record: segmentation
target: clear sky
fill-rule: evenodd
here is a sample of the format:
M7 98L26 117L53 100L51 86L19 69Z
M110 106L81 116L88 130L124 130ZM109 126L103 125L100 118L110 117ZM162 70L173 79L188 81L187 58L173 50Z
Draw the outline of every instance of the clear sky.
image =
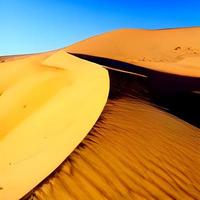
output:
M142 28L153 29L175 27L200 26L200 0L99 0L95 1L89 0L0 0L0 55L29 53L38 52L55 49L66 46L75 42L100 33L120 28Z

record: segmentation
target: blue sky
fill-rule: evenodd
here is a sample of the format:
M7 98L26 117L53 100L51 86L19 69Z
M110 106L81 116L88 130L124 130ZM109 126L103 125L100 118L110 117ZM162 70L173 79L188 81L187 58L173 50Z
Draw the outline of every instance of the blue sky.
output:
M124 0L100 0L96 1L88 0L0 0L0 55L31 53L45 51L63 47L91 36L104 32L120 28L141 28L154 29L174 27L200 26L200 0Z

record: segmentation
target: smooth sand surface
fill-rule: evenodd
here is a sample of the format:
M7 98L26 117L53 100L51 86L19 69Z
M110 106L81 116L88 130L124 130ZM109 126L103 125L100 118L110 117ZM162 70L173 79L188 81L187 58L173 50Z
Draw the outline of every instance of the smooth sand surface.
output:
M189 76L200 77L200 66L196 64L197 59L200 59L200 28L196 27L197 28L185 28L175 29L155 30L131 29L126 29L118 30L106 33L96 36L87 39L72 45L66 48L66 51L73 53L83 54L108 58L121 61L151 69L163 72ZM187 61L188 57L190 60L189 64Z
M0 64L0 89L1 93L0 100L0 122L1 126L0 137L0 150L1 154L0 167L0 199L5 200L18 199L22 197L45 178L62 163L65 158L70 154L83 139L94 125L102 111L107 99L109 88L109 78L106 70L95 64L84 61L70 55L63 51L60 51L47 58L43 55L36 56Z

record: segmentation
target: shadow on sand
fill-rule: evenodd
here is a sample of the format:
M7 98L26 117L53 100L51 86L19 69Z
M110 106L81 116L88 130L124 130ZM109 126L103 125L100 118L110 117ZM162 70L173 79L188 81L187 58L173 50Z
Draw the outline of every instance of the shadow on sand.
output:
M200 128L200 108L199 104L200 100L200 83L200 78L163 73L148 69L144 67L133 65L128 63L106 58L87 55L81 54L69 53L78 57L104 66L108 69L110 77L110 94L109 98L115 98L119 97L123 95L130 96L134 98L139 98L150 102L164 110L179 117L180 118ZM116 70L122 70L126 72L114 71ZM130 74L125 72L137 73L135 74Z

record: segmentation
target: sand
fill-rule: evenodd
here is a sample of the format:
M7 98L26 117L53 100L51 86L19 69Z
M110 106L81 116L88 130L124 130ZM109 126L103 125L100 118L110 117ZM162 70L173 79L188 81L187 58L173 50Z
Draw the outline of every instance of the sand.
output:
M87 200L100 199L109 199L113 200L118 199L135 200L152 199L175 199L179 200L186 199L194 199L198 200L200 195L200 155L200 149L199 130L193 127L171 115L161 111L145 102L130 98L121 97L117 99L109 100L102 115L102 119L98 121L82 143L66 160L57 172L43 182L29 197L24 199L43 200L47 199L52 200L68 199L73 200L82 199Z
M118 30L106 33L92 37L72 45L66 48L66 52L67 51L71 53L76 53L108 58L125 62L143 67L149 69L157 70L158 71L176 74L196 77L200 77L200 67L196 64L196 60L200 58L200 27L195 28L188 28L156 30L130 29L126 29ZM190 57L190 63L184 62L185 58L186 60ZM190 66L197 66L194 68Z
M121 29L108 32L89 38L61 49L71 53L102 57L129 63L135 65L145 68L162 72L193 77L200 77L199 63L200 55L200 41L199 37L200 33L200 27L193 27L189 28L167 29L156 30L134 29ZM0 59L0 63L20 59L27 56L37 56L37 53L33 55L1 56ZM48 52L40 53L38 55L50 55L59 50L60 49ZM189 63L187 62L189 58Z
M49 57L43 56L31 57L1 64L0 67L1 74L0 81L1 90L0 105L0 121L1 125L0 142L0 152L2 153L0 165L0 199L19 199L37 185L62 163L64 159L68 156L83 139L94 125L102 111L107 99L109 88L109 81L107 71L99 66L76 58L63 51L60 51Z

